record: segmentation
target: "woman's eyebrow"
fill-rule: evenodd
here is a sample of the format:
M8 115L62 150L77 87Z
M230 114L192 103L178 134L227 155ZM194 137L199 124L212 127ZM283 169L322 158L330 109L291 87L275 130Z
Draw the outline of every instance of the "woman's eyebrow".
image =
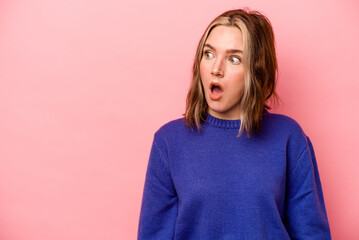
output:
M238 49L229 49L225 51L228 53L243 53L243 51ZM203 46L206 47L207 47L215 51L215 48L209 44L207 43Z
M225 52L230 53L243 53L243 51L238 49L229 49Z
M207 43L203 45L205 46L203 47L207 47L213 50L215 50L215 48L209 44Z

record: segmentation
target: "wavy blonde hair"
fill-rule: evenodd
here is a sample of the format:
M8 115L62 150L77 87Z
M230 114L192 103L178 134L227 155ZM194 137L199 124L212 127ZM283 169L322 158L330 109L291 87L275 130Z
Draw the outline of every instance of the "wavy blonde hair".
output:
M243 63L245 68L244 84L244 88L241 94L240 107L240 115L241 125L237 136L239 137L245 129L249 138L252 133L261 130L264 108L271 109L267 102L277 104L278 100L278 96L275 91L277 75L277 61L276 57L274 35L270 21L263 15L256 11L238 9L225 12L216 18L211 22L202 36L199 42L194 60L192 82L187 95L185 116L184 121L188 127L192 129L195 127L201 131L201 123L206 121L208 106L205 97L200 74L200 64L203 54L204 45L209 35L214 28L218 26L234 26L241 30L243 38L243 43L244 47L243 51L244 55Z

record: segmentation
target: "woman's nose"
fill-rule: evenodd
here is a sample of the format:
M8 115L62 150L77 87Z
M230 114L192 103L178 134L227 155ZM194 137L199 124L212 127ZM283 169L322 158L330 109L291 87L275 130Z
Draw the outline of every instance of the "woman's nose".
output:
M212 68L212 70L211 74L218 77L223 77L224 75L222 60L218 59L217 59Z

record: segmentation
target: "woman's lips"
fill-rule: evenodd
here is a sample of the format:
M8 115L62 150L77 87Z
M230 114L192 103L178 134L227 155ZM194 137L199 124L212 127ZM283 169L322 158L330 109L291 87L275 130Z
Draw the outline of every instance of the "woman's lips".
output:
M210 83L210 98L213 100L219 100L223 95L223 88L220 83L215 82L211 82L213 83Z

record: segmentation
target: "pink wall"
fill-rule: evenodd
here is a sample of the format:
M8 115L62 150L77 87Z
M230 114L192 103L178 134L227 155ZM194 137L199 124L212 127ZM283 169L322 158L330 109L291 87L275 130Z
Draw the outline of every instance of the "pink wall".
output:
M190 71L196 45L208 22L225 10L245 6L260 10L271 19L276 34L280 73L278 91L283 101L279 109L274 110L295 118L311 138L316 151L333 239L359 240L357 221L359 217L359 148L357 140L359 135L358 93L359 87L359 27L359 3L354 0L287 1L283 0L229 1L222 3L216 0L206 1L118 1L114 0L100 1L71 0L59 1L18 1L2 0L0 7L0 240L10 240L135 239L148 157L153 134L165 122L182 116L190 77Z

